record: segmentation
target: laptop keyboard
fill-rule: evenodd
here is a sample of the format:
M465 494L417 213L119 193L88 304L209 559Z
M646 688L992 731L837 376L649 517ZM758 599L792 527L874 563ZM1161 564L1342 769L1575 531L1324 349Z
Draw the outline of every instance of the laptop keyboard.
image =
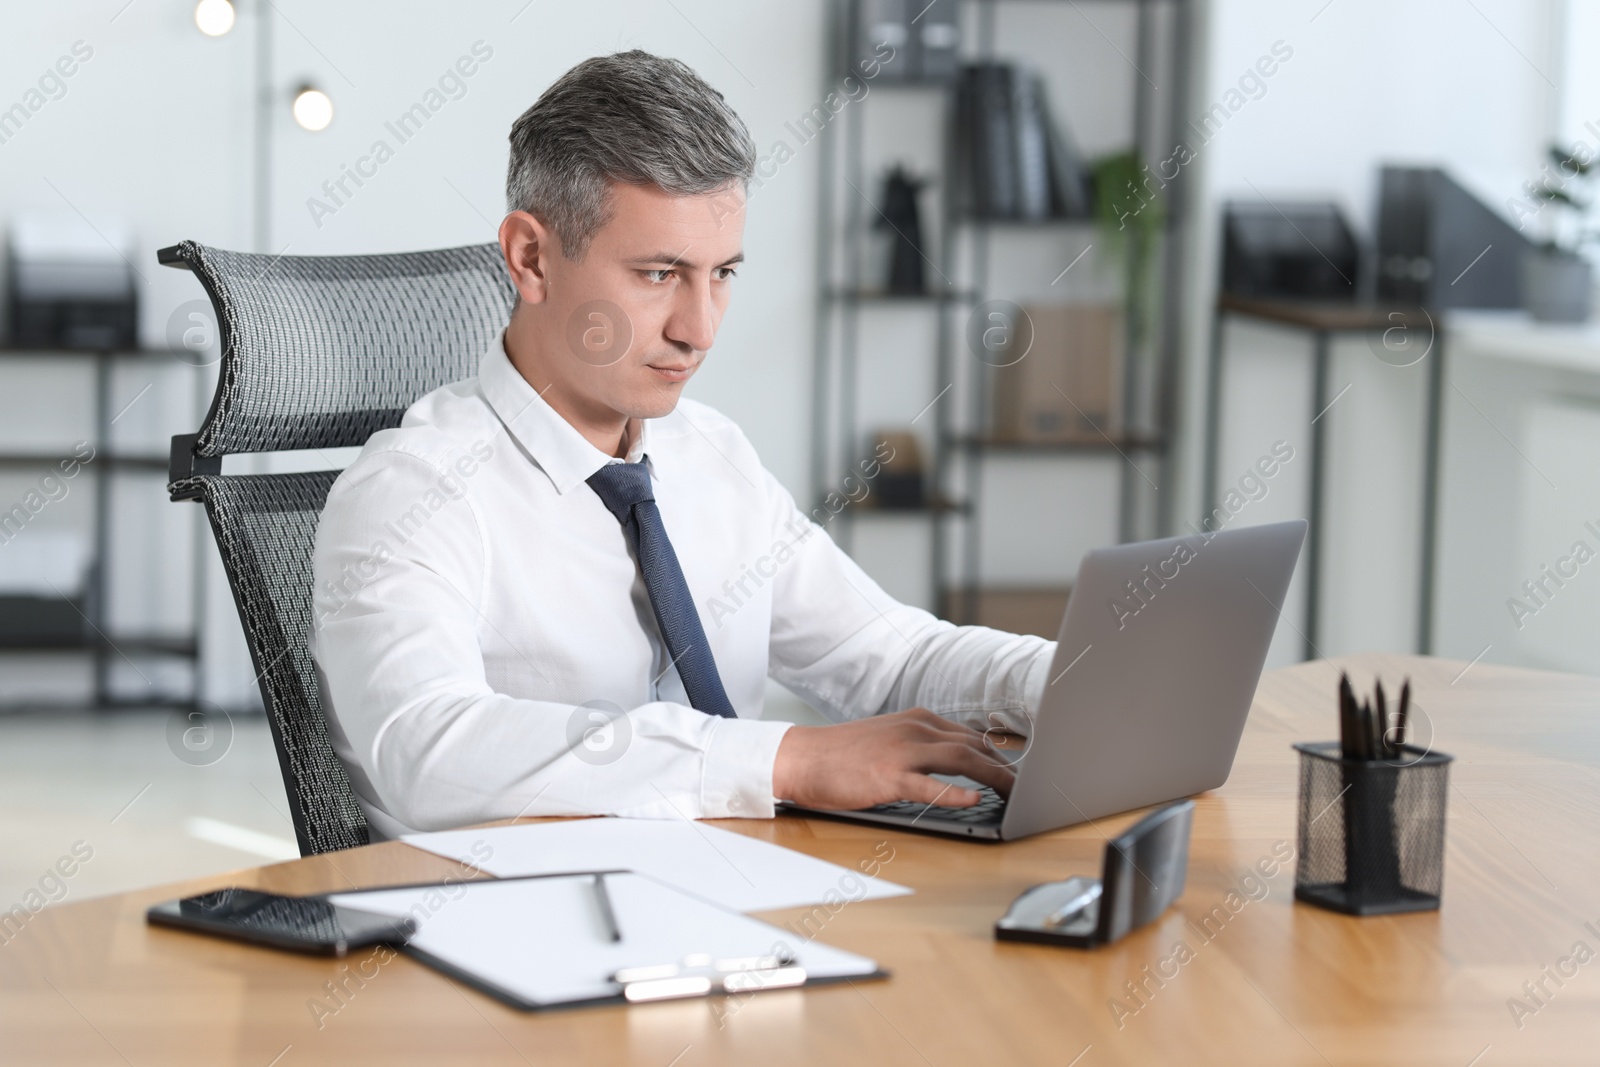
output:
M900 801L875 806L862 810L872 813L892 815L916 819L973 824L992 824L1001 822L1005 808L1005 799L990 787L980 786L978 790L982 799L972 807L933 806L922 802Z

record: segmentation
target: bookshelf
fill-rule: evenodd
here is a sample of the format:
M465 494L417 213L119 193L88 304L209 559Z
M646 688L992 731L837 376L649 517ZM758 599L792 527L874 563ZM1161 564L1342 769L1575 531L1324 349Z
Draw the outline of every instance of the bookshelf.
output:
M1025 301L1008 290L1002 272L1010 257L1048 259L1059 267L1100 241L1094 220L1067 216L1039 219L971 218L957 202L957 79L880 81L833 119L841 128L820 139L816 345L813 368L811 481L814 502L837 490L878 429L913 429L921 441L928 501L921 509L846 508L829 530L848 552L883 537L867 528L897 520L904 535L920 524L926 557L920 596L903 596L957 622L974 622L972 607L989 592L1066 591L1062 572L1023 580L985 565L985 525L1038 521L1027 497L997 498L1000 483L1019 484L1015 472L996 478L1004 465L1025 465L1058 487L1082 470L1090 484L1072 506L1094 511L1106 537L1124 541L1156 536L1170 527L1170 463L1182 266L1179 245L1185 223L1184 174L1166 184L1161 231L1147 249L1130 240L1120 263L1099 265L1046 290L1071 302L1080 279L1122 305L1123 339L1116 427L1093 439L1055 442L1007 441L993 432L990 370L966 351L965 321L989 299ZM1153 164L1180 139L1193 19L1190 0L937 0L960 30L960 63L1023 58L1049 82L1073 61L1065 48L1051 61L1007 54L1007 19L1023 19L1023 35L1045 22L1081 37L1075 49L1096 48L1121 72L1118 93L1083 94L1069 115L1054 107L1051 120L1071 130L1091 110L1101 147L1085 157L1130 150ZM929 293L887 295L867 269L883 171L903 160L893 147L884 155L880 139L923 154L922 233ZM838 86L850 69L859 0L831 2L826 86ZM881 359L891 350L920 385L895 385L898 422L864 413L883 395ZM1131 278L1150 278L1150 308L1142 316L1125 298ZM909 18L927 3L908 3Z
M88 549L82 589L54 589L46 594L0 592L0 653L10 656L68 652L86 655L91 676L88 698L95 709L153 707L198 708L202 685L200 634L203 620L204 587L196 537L189 624L181 627L119 627L110 608L113 558L118 555L115 486L123 479L142 479L153 488L165 485L170 456L155 449L120 448L114 444L114 423L134 404L125 402L121 412L113 410L112 384L116 370L142 367L154 372L174 369L174 354L165 350L91 349L44 349L0 345L0 381L8 368L32 365L57 371L87 362L91 369L92 431L86 443L93 451L85 458L66 445L55 448L17 448L0 451L0 471L32 478L59 471L62 463L80 459L64 477L71 484L86 484L90 496ZM187 697L151 684L151 692L133 694L115 684L114 669L122 662L139 671L134 661L174 660L187 664L191 682ZM0 516L9 520L0 536L2 551L17 537L50 537L49 529L31 529L32 521L17 511ZM187 377L190 410L200 403L205 384L200 368L185 364L177 377ZM0 701L0 710L56 708L57 700L7 697ZM70 700L58 706L79 707L82 701ZM22 508L8 497L4 507Z

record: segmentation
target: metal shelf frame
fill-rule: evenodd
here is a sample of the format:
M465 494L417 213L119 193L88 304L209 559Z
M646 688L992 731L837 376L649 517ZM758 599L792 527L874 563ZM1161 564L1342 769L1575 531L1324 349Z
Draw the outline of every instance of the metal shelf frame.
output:
M935 379L965 399L965 412L937 397L926 484L930 495L962 506L922 509L932 523L931 586L937 605L946 604L951 590L980 588L983 466L992 455L1020 455L1095 458L1120 464L1116 506L1118 539L1128 541L1170 531L1173 505L1171 448L1174 431L1183 275L1182 244L1188 218L1189 175L1183 170L1165 186L1165 229L1156 249L1157 263L1142 262L1137 241L1128 246L1125 281L1152 270L1160 313L1149 336L1131 303L1126 312L1120 434L1103 442L1028 445L986 439L989 377L974 359L958 360L953 350L961 335L951 315L990 298L991 233L1048 226L1065 232L1094 225L1086 219L980 220L958 216L950 191L955 172L954 82L892 82L873 88L942 96L942 169L935 182L940 226L934 267L945 287L922 296L898 296L868 292L859 273L868 192L863 163L866 98L841 114L837 136L823 138L818 211L818 269L812 397L811 489L820 501L840 480L861 448L857 389L861 359L859 335L861 317L883 307L925 307L936 316ZM1111 0L1136 8L1136 59L1128 62L1135 100L1130 146L1143 157L1184 140L1194 23L1193 0ZM995 59L996 21L1007 6L1040 3L1073 4L1073 0L954 0L974 14L979 35L965 59ZM848 66L852 9L851 0L833 0L825 85ZM845 509L833 533L849 551L853 522L871 521L871 509ZM1160 108L1144 71L1158 67L1168 90ZM1154 466L1160 488L1151 492L1136 459ZM967 235L966 272L957 263L958 239ZM1158 48L1158 28L1166 29L1165 50ZM842 279L835 266L842 253Z
M111 631L108 616L108 573L111 543L112 478L120 474L159 474L164 487L169 458L165 455L112 452L111 444L113 415L111 391L114 367L142 360L172 361L173 353L161 350L103 349L49 349L0 346L0 360L92 360L94 369L94 459L83 468L93 479L91 554L82 597L37 598L70 605L86 624L82 635L0 636L0 653L87 652L91 658L93 705L94 709L158 707L199 708L203 686L201 646L205 602L203 539L197 535L192 595L192 621L187 630L168 633ZM188 699L159 695L132 698L114 693L110 677L114 660L132 655L176 657L191 662L192 686ZM0 451L0 469L21 470L52 467L62 456L42 451ZM0 706L0 711L16 708L43 709L58 706L53 702L28 700ZM193 387L197 403L205 383L195 367Z

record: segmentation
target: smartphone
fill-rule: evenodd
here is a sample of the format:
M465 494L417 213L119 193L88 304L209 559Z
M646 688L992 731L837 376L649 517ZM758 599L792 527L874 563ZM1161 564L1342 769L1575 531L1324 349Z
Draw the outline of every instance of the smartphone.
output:
M147 919L150 924L187 929L293 951L343 958L351 949L379 943L404 944L417 928L412 916L388 916L335 905L320 897L291 897L240 888L230 888L156 905L147 912Z

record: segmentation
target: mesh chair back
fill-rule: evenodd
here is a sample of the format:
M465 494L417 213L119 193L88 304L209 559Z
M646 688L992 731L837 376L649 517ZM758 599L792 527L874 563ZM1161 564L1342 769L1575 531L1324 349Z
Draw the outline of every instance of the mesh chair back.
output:
M229 252L187 242L159 252L161 262L193 270L216 310L223 355L217 391L199 434L174 438L170 496L204 502L246 635L276 747L301 853L309 855L368 843L368 827L330 740L307 642L312 620L311 556L317 522L337 471L275 475L222 475L222 455L354 446L379 430L397 425L409 404L436 387L474 375L480 358L508 319L515 295L495 244L406 254L351 257L276 257Z
M215 306L224 353L217 393L194 447L198 456L362 445L376 431L396 425L411 402L434 388L474 375L479 359L507 320L514 293L496 244L403 254L342 257L272 256L225 251L187 242L163 252L196 272Z

